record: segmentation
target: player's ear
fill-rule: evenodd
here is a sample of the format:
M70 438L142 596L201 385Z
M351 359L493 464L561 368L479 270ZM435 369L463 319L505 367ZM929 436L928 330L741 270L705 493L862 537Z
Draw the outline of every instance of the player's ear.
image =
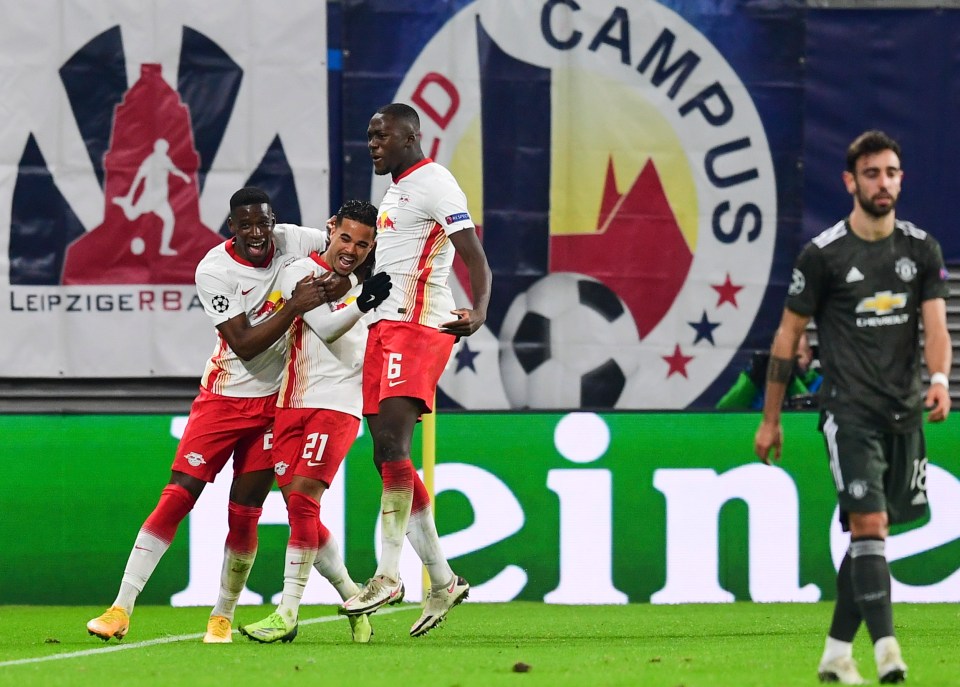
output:
M847 189L848 193L853 194L856 192L856 182L854 174L848 171L844 171L842 175L843 182Z

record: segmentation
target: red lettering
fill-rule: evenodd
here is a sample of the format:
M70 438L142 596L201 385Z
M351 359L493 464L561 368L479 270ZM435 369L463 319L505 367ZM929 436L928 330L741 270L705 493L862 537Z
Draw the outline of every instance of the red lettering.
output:
M142 311L153 311L153 307L155 296L154 292L150 291L139 291L139 309Z
M436 123L441 130L446 128L459 109L460 105L460 96L454 84L446 77L435 72L426 74L416 88L411 99L429 119ZM436 159L439 149L440 139L436 138L430 143L428 156Z
M415 90L411 98L414 103L419 106L423 113L437 124L440 129L445 129L460 107L460 96L453 83L445 77L435 72L426 74ZM430 85L435 85L449 97L446 106L446 110L443 114L426 99L427 89ZM431 89L431 93L438 93L437 89Z
M163 309L166 311L177 311L182 309L180 292L176 291L162 291L163 301Z

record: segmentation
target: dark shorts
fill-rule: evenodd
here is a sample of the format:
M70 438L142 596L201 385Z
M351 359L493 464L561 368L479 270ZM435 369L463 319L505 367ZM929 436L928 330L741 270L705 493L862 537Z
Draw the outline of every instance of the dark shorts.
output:
M887 512L890 524L910 522L925 516L928 511L926 484L927 458L922 430L905 433L883 432L840 421L828 411L823 415L821 429L825 439L831 473L837 490L841 521L844 531L848 530L848 513Z

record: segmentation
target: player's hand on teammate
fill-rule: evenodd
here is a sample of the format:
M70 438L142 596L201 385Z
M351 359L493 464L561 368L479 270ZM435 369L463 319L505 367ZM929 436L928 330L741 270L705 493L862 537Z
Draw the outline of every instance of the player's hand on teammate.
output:
M450 334L456 336L457 338L470 335L477 331L483 324L485 320L485 314L477 310L464 308L451 311L459 319L443 323L439 327L439 332Z
M762 422L757 431L755 437L754 449L756 454L764 464L770 465L772 460L779 463L781 457L783 438L782 424L778 423L774 423Z
M927 418L929 422L941 422L947 419L951 408L951 400L948 389L941 384L931 384L928 390L924 401L925 409L929 411Z
M318 285L325 294L326 302L334 302L343 298L352 287L349 278L340 275L333 271L325 273L318 278Z
M311 274L298 281L289 300L286 305L292 308L298 313L302 313L311 310L321 304L328 302L329 299L326 292L321 283L321 279Z
M363 288L357 300L358 308L363 312L367 312L381 304L388 296L392 287L391 279L388 273L382 272L374 275L366 279L363 283Z

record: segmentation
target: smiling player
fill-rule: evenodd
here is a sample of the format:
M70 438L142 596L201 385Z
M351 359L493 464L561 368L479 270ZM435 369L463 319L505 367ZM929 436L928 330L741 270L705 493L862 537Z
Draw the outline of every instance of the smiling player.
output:
M234 237L210 250L196 268L196 284L200 299L217 330L217 342L206 367L172 466L171 477L156 506L141 527L128 560L116 600L106 612L86 623L89 633L105 640L126 636L135 602L173 539L179 525L192 508L207 483L212 482L233 454L234 474L228 509L228 529L218 602L212 612L203 642L224 643L232 641L232 620L237 601L247 579L257 551L257 526L262 506L274 478L266 436L272 426L282 371L287 331L295 318L346 292L351 283L335 274L317 278L310 274L300 280L287 301L281 298L277 281L282 263L292 255L305 255L326 245L325 231L276 223L268 194L259 189L246 186L230 198L229 226Z
M258 642L292 641L297 635L299 605L312 567L316 568L345 600L360 590L347 572L337 546L320 517L322 496L330 485L358 433L362 407L362 366L368 323L364 316L389 295L391 285L389 276L381 272L353 289L342 299L303 314L293 325L276 415L272 453L277 480L286 501L291 531L286 553L282 599L276 611L263 620L239 628L243 634ZM285 266L280 277L283 294L290 293L301 278L320 269L347 277L364 263L374 246L377 209L368 202L355 200L345 202L337 214L329 246L322 255L316 253ZM372 632L366 615L350 616L353 641L361 643L369 642Z

